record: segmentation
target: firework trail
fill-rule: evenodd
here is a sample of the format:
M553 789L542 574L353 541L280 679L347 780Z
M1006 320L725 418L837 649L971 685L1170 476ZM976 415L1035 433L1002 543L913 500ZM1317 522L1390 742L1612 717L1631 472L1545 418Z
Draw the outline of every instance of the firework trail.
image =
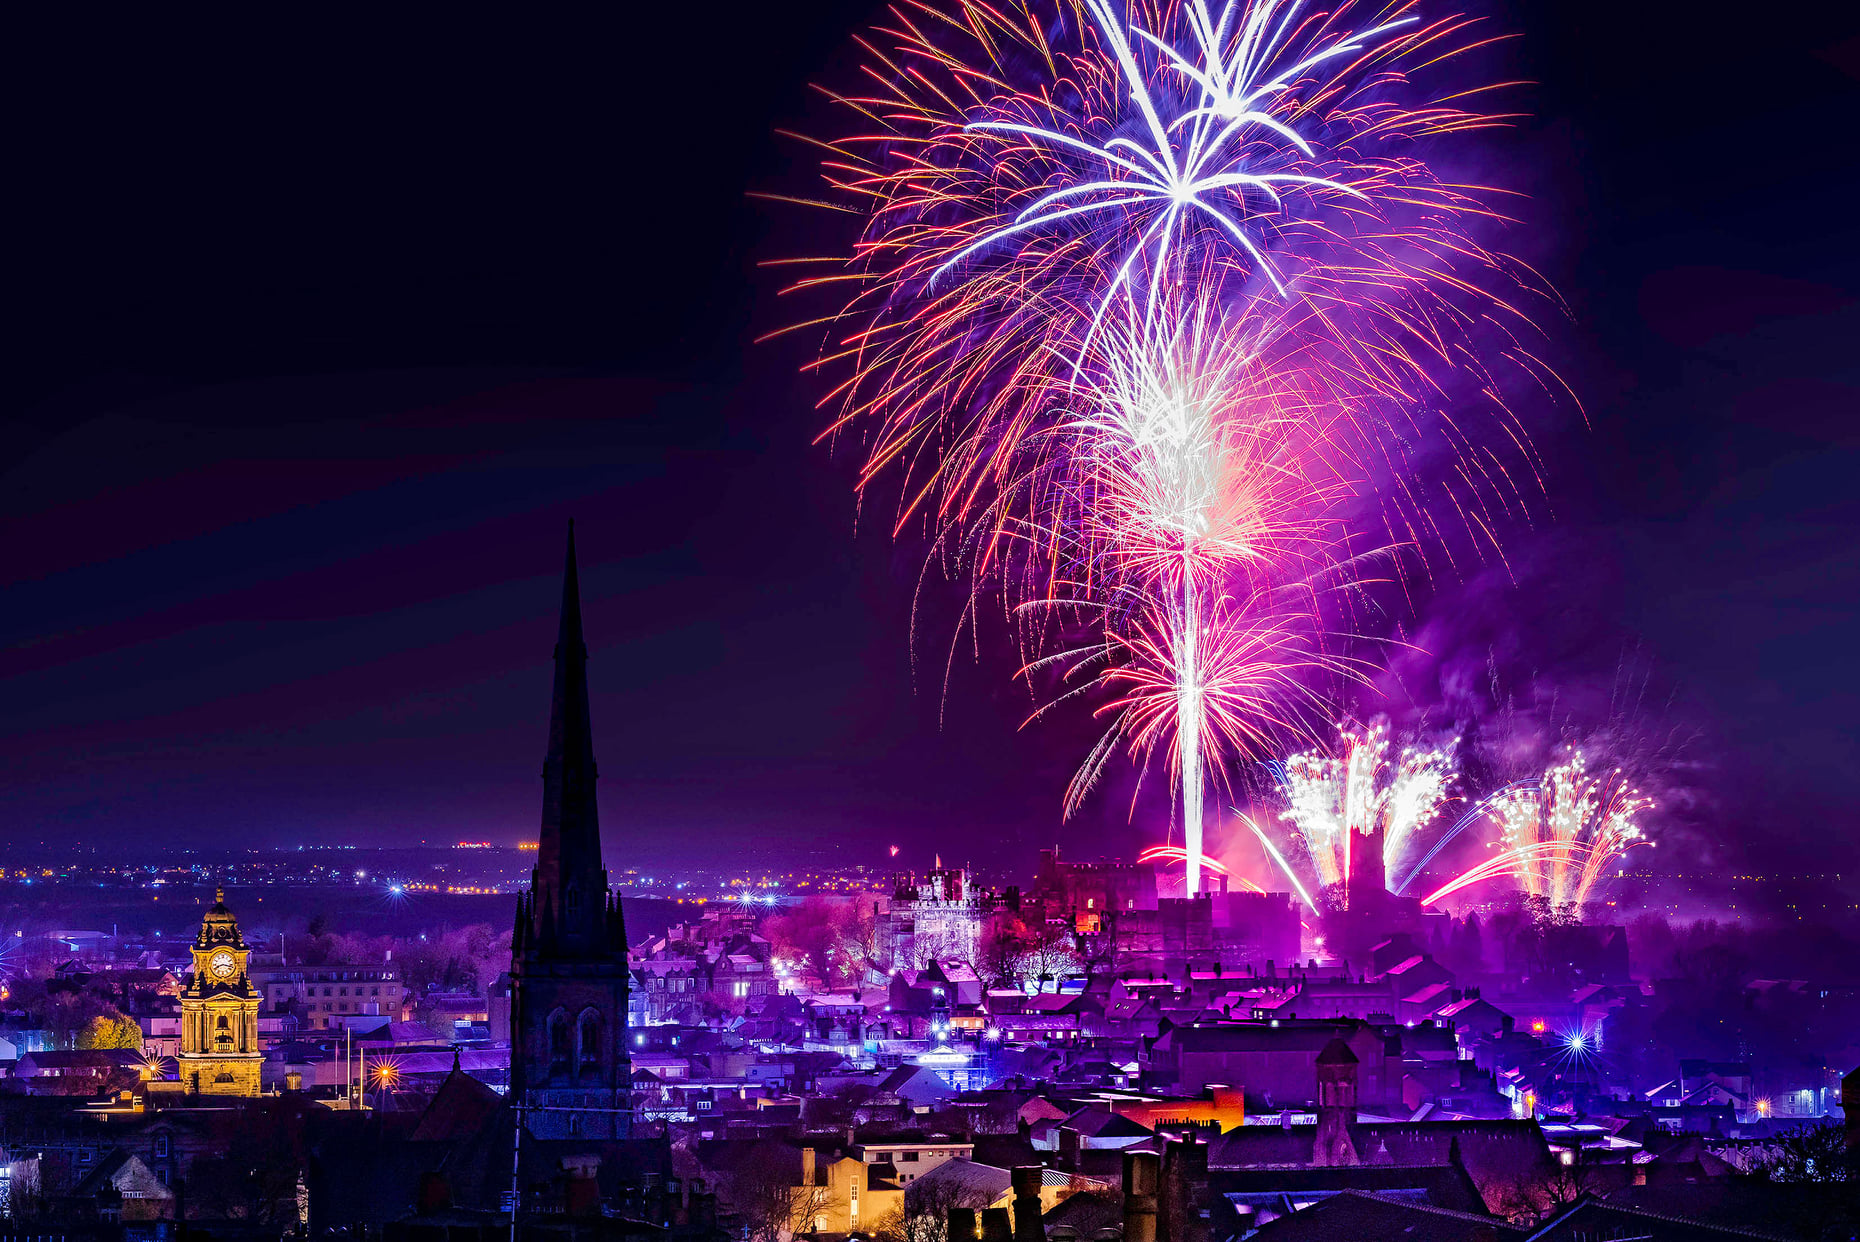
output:
M1344 661L1326 654L1295 615L1269 608L1250 611L1224 597L1199 621L1197 642L1189 645L1173 630L1175 611L1159 605L1106 633L1102 642L1047 658L1045 662L1072 661L1067 676L1089 675L1085 687L1102 693L1096 715L1109 723L1067 789L1067 811L1076 809L1116 753L1127 752L1141 771L1160 751L1185 800L1185 837L1191 881L1198 886L1202 862L1201 802L1207 780L1226 787L1232 760L1264 752L1280 734L1304 732L1324 703L1310 687L1321 680L1355 672ZM1197 661L1191 669L1182 665L1185 650ZM1064 701L1063 697L1041 708L1035 718Z
M903 0L859 43L867 55L865 88L832 96L858 118L855 131L817 146L834 208L864 221L851 255L826 258L790 287L842 294L818 326L827 342L814 368L839 376L822 403L839 409L822 438L862 437L861 491L888 477L901 485L897 530L918 519L974 580L972 600L995 588L1025 626L1023 654L1050 648L1056 610L1077 609L1099 632L1093 643L1023 660L1022 669L1062 668L1074 694L1103 690L1110 726L1068 789L1068 812L1120 749L1143 761L1166 750L1179 789L1191 891L1198 887L1203 787L1284 731L1308 725L1309 675L1348 672L1323 650L1324 596L1385 550L1440 542L1442 518L1484 540L1523 493L1499 454L1480 451L1445 418L1451 392L1481 392L1528 468L1534 464L1487 363L1495 357L1546 383L1552 378L1517 336L1528 320L1487 289L1492 275L1528 288L1531 274L1476 241L1494 192L1445 180L1418 153L1425 141L1503 122L1470 106L1485 86L1420 84L1488 40L1464 17L1423 18L1414 2L1307 9L1302 0L1260 0L1211 8L1204 0ZM1443 496L1423 496L1414 481L1418 418L1457 460ZM1374 494L1388 538L1350 540L1345 528Z
M1391 757L1392 744L1386 719L1377 719L1365 728L1340 727L1336 747L1297 753L1284 761L1278 789L1288 805L1279 818L1296 829L1320 887L1339 891L1339 901L1346 904L1353 877L1369 861L1376 877L1384 877L1408 857L1447 800L1457 774L1456 740L1441 746L1407 746ZM1365 861L1359 852L1379 849L1379 856Z
M1137 863L1158 862L1187 864L1191 857L1190 852L1182 847L1160 845L1149 847L1138 854ZM1233 876L1229 868L1215 859L1203 857L1201 861L1202 866L1219 875L1228 876L1238 881L1245 891L1263 894L1265 890L1243 876Z

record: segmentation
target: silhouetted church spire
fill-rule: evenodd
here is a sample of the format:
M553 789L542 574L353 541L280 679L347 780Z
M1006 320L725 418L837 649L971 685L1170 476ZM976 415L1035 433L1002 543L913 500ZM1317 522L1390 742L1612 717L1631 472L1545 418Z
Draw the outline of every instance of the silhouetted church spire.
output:
M539 950L570 955L606 951L610 946L606 896L609 882L602 863L596 794L597 765L594 758L587 678L587 651L583 631L573 525L571 521L567 543L558 636L554 651L554 680L547 750L543 766L544 800L528 930ZM623 938L612 947L624 948Z
M610 890L602 862L584 636L572 523L566 553L547 749L543 766L544 796L536 863L529 892L519 898L513 930L511 977L511 1093L531 1108L524 1127L540 1138L625 1138L630 1131L631 1073L626 1031L630 973L620 901Z

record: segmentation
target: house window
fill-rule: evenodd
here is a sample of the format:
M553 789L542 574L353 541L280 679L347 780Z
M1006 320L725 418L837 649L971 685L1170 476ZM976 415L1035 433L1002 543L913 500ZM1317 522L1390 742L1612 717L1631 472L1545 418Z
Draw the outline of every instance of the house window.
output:
M154 1153L157 1158L164 1158L170 1155L170 1136L161 1133L155 1137Z
M915 1151L905 1151L901 1157L904 1162L918 1162L920 1157L920 1153Z

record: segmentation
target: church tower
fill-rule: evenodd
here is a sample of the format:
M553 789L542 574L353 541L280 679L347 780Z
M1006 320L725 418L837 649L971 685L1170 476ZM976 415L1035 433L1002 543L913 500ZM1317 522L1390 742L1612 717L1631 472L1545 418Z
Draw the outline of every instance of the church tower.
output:
M181 1089L196 1095L258 1096L262 1056L258 1034L258 1012L262 998L247 974L248 951L235 919L225 905L223 891L216 891L216 901L204 917L201 929L191 949L195 969L181 995L181 1045L178 1060Z
M1382 815L1378 813L1372 829L1360 832L1346 826L1345 831L1351 833L1351 870L1346 883L1345 906L1348 910L1374 912L1384 905L1388 896L1384 855L1386 826Z
M1356 1123L1359 1060L1340 1036L1329 1041L1316 1058L1317 1096L1317 1123L1311 1165L1323 1167L1349 1166L1360 1163L1351 1131Z
M629 969L622 911L602 863L595 793L596 777L572 522L566 559L547 754L543 766L544 791L538 856L529 893L519 897L513 939L511 1022L511 1094L529 1108L524 1124L539 1138L624 1138L630 1134L631 1071L626 1029Z

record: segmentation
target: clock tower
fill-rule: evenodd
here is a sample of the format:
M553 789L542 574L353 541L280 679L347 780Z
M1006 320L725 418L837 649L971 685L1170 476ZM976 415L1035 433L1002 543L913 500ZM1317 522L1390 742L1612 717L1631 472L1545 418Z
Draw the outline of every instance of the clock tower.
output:
M224 904L223 891L216 891L216 902L204 917L199 934L191 948L195 967L180 999L182 1018L181 1049L178 1059L182 1090L203 1095L258 1096L262 1055L258 1039L258 1011L262 998L247 974L248 951L233 915Z

